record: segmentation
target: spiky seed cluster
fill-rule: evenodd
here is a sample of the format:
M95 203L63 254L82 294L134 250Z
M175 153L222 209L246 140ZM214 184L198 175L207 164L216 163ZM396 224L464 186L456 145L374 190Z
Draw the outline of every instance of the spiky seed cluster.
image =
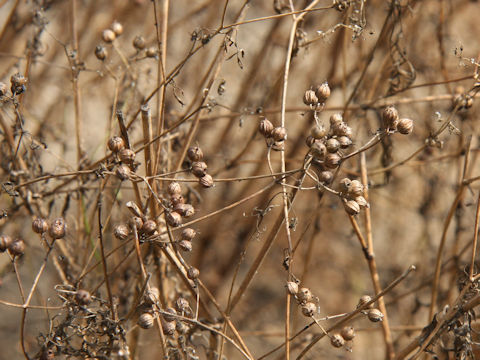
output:
M197 146L193 146L188 149L187 154L188 159L191 161L191 167L190 169L193 175L198 178L199 184L203 187L208 188L213 187L214 183L212 176L207 173L207 166L206 162L202 161L203 159L203 153L201 149Z
M406 118L400 118L398 111L394 106L388 106L383 109L382 116L383 123L386 130L393 132L398 131L400 134L407 135L413 132L413 120Z
M310 134L306 142L314 159L314 163L319 169L319 180L325 184L329 184L333 179L333 172L340 164L342 160L342 150L346 149L352 145L352 129L344 122L341 114L333 114L330 119L330 126L328 130L323 124L318 124L312 127Z
M364 191L364 187L362 183L358 180L350 180L349 178L345 178L340 181L340 192L346 212L351 215L356 215L360 212L361 208L368 207L369 205L365 198L363 197Z

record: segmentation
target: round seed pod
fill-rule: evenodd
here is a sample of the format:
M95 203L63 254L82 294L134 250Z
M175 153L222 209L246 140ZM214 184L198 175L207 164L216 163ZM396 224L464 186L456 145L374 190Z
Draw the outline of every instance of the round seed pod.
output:
M197 162L202 161L204 156L202 151L200 147L196 146L191 146L187 151L187 156L191 162Z
M304 93L303 100L303 101L305 105L316 105L318 102L318 98L314 91L312 90L308 90Z
M180 249L185 252L191 252L193 248L191 241L183 239L178 244Z
M187 218L192 216L195 214L195 210L193 206L190 204L177 204L174 209L174 211L178 212L181 216Z
M302 309L302 314L307 317L312 317L315 313L317 309L316 305L312 302L308 302L303 305L302 306L301 311Z
M352 181L348 178L342 178L339 183L340 191L342 191L344 193L348 193L350 190L351 185Z
M320 139L326 136L328 132L326 128L322 125L314 125L316 126L312 127L310 132L311 136L315 139Z
M153 286L151 287L145 291L144 296L144 300L148 305L152 305L157 303L159 301L160 297L160 293L158 288Z
M157 56L157 52L158 52L156 47L152 46L152 47L147 48L146 52L146 56L150 58L155 58Z
M356 196L354 200L356 201L361 208L368 208L369 206L368 202L366 200L363 196Z
M133 45L135 49L139 50L143 50L145 48L146 44L145 38L142 36L137 35L134 39L133 41Z
M184 322L178 321L176 323L176 331L180 334L184 335L187 334L190 329L190 327L186 324Z
M196 235L196 231L194 229L190 228L184 228L181 234L182 239L188 240L192 240Z
M338 151L340 147L340 142L335 138L331 138L327 140L325 144L327 151L331 153L334 153Z
M146 235L149 236L154 234L157 229L157 224L153 219L152 221L151 219L144 222L142 227L141 228L141 232Z
M189 279L194 280L198 278L200 273L198 269L194 267L190 267L187 271L187 276Z
M161 318L161 322L163 333L164 335L169 336L174 335L176 327L175 325L175 321L171 322L168 322Z
M116 35L114 31L110 29L104 29L102 33L102 38L106 43L110 43L114 41L116 37Z
M352 180L350 186L348 190L349 194L350 195L354 197L358 196L362 196L364 192L364 187L362 183L358 180Z
M331 128L333 132L333 134L339 137L342 136L346 136L350 138L352 137L353 133L351 127L346 124L347 123L341 122L343 123L336 124L333 126Z
M357 305L356 307L357 309L361 307L372 300L372 298L368 295L363 295L359 300ZM367 307L367 309L370 308L370 309L373 308L373 303Z
M123 25L117 21L114 21L111 26L111 28L117 37L123 34Z
M208 174L205 174L203 177L199 178L199 184L206 188L209 188L214 186L214 182L212 177Z
M405 135L409 135L413 130L413 120L407 118L403 118L399 120L397 126L397 131L402 134Z
M340 142L339 143L341 148L344 149L345 149L352 145L352 141L349 137L345 136L341 136L336 139Z
M88 305L91 301L91 297L90 293L86 290L81 289L76 291L75 298L76 302L80 305Z
M66 235L67 225L65 221L62 217L61 217L52 221L50 225L49 231L49 235L54 239L60 239L64 237Z
M27 80L24 76L19 73L15 73L17 74L12 75L10 79L11 87L11 91L13 95L19 94L23 93L26 89Z
M340 333L340 334L344 340L349 341L353 340L356 334L354 328L351 326L347 326L343 327Z
M398 110L393 106L388 106L382 110L382 117L384 125L386 129L395 130L396 130L399 118Z
M108 141L108 147L112 152L116 153L123 149L124 149L125 145L124 139L122 137L118 136L112 136Z
M182 218L181 216L178 212L173 211L171 212L166 213L166 220L169 226L176 227L182 224Z
M359 214L360 210L360 206L359 205L356 201L352 200L346 200L348 201L344 201L344 207L346 211L349 215L355 215Z
M296 295L298 293L299 289L298 284L296 282L292 281L288 281L286 286L288 293L290 293L292 295Z
M175 195L171 195L170 200L173 208L179 204L184 204L185 202L184 197L180 194L173 194Z
M259 126L259 131L264 137L268 138L272 136L272 134L274 127L273 125L268 119L264 118L260 121Z
M343 117L341 113L335 113L330 116L330 125L333 126L337 125L341 123L343 123Z
M314 144L316 140L313 136L309 135L310 136L307 136L306 140L306 144L309 148L310 147Z
M42 234L48 231L49 227L48 223L45 219L41 218L36 218L32 223L32 229L35 233L40 234Z
M175 306L176 310L180 313L188 313L190 309L189 303L188 302L185 298L181 297L179 297L176 301Z
M329 97L331 93L330 87L329 86L327 82L325 82L316 87L315 93L318 99L319 104L320 103L324 103Z
M128 226L124 224L118 224L114 229L113 233L116 238L123 241L127 239L130 233Z
M318 140L314 142L310 149L313 156L318 159L323 160L327 152L326 146L325 145L322 141Z
M97 45L95 49L95 55L97 59L103 61L107 58L108 54L108 52L106 48L102 45Z
M0 97L3 96L5 96L7 94L8 88L7 84L3 83L5 82L0 82Z
M5 252L13 241L11 237L7 235L0 235L0 252Z
M177 313L175 309L170 307L165 309L165 313L162 314L163 319L167 322L172 322L176 320L176 317Z
M120 160L124 163L129 164L133 163L134 160L136 155L134 151L130 149L124 148L125 149L121 149L118 153Z
M325 157L324 166L329 169L334 169L339 166L341 161L341 157L336 153L328 153Z
M300 288L297 294L298 300L303 303L305 303L310 302L313 298L313 296L309 288L303 287L304 288Z
M177 182L171 182L168 186L167 191L170 196L174 195L181 194L182 190L181 185Z
M331 345L336 348L340 348L341 347L345 344L345 340L344 339L340 334L336 333L330 337L330 339Z
M206 175L207 171L207 165L205 162L201 161L195 161L194 163L193 161L191 168L192 174L198 178L202 177L202 176Z
M153 315L147 312L140 315L138 320L138 324L141 328L146 329L153 327L154 323L154 319Z
M25 250L25 244L23 240L21 239L16 239L16 240L10 243L8 247L8 249L9 253L13 256L21 256L24 254Z
M128 180L130 176L131 172L130 168L126 165L124 164L120 164L116 169L115 173L118 178L122 181Z
M384 316L382 312L380 310L373 308L375 309L369 309L367 313L368 319L372 322L378 322L382 321Z
M273 129L272 133L272 137L273 137L275 141L283 141L287 139L287 132L285 128L283 127L277 127Z
M142 218L138 217L134 216L136 217L131 218L128 223L129 226L132 231L136 231L134 230L135 228L137 232L138 231L142 228L143 224L143 222Z
M333 174L331 171L325 170L326 171L321 171L319 175L319 179L322 183L326 184L330 184L333 180Z

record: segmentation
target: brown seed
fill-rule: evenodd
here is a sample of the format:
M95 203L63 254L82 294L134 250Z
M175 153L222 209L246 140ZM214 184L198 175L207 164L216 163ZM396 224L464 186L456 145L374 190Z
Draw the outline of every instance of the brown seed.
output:
M11 91L13 95L15 95L23 93L26 89L27 80L24 76L19 73L15 73L17 74L12 75L10 79L11 85Z
M355 215L359 214L360 210L360 206L359 205L356 201L352 200L346 200L348 201L344 201L344 207L347 213L351 215Z
M114 31L110 29L104 29L102 33L102 38L104 42L110 43L114 41L116 37L116 35Z
M325 184L330 184L333 180L333 174L331 171L325 170L326 171L321 171L319 175L319 180Z
M130 168L126 165L124 164L120 164L116 169L115 173L118 178L122 181L128 180L130 176L131 172Z
M382 114L382 118L384 123L385 128L391 130L396 130L399 118L398 110L393 106L388 106L383 110Z
M267 119L265 118L261 120L259 124L259 131L264 137L268 138L272 136L272 133L274 128L273 124Z
M178 212L173 211L171 212L166 213L166 220L169 225L173 227L177 227L177 226L181 225L182 221L182 217L181 216Z
M369 206L368 202L366 200L363 196L356 196L354 200L356 201L361 208L368 208Z
M298 293L299 289L298 285L297 283L293 281L288 281L286 287L288 292L292 295L296 295Z
M272 137L273 137L275 141L283 141L287 139L287 132L285 128L283 127L277 127L273 129L272 133Z
M372 300L372 298L368 295L363 295L359 300L359 301L356 307L357 309L361 307ZM366 308L373 308L373 303Z
M327 134L328 133L326 128L322 125L315 125L311 130L310 132L311 136L315 139L320 139L326 136Z
M181 185L177 182L171 182L168 186L167 191L170 196L174 195L181 194L182 190Z
M354 197L359 196L363 196L364 192L364 187L362 183L358 180L352 180L350 186L348 190L349 195L353 196Z
M334 153L338 151L340 147L340 142L335 138L331 138L327 140L325 144L327 151L331 153Z
M182 239L178 244L181 250L185 252L191 252L193 248L193 246L190 240Z
M151 58L155 58L157 55L157 48L153 46L148 48L147 48L146 52L146 56Z
M143 50L145 48L146 44L145 38L141 36L136 36L133 41L133 45L135 49L139 50Z
M341 330L340 334L343 338L344 340L349 341L353 340L355 336L355 331L353 327L351 326L346 326Z
M335 348L339 348L343 346L345 344L345 340L344 339L340 334L336 333L332 335L330 339L331 345L335 347Z
M202 161L204 156L202 151L200 147L196 146L193 146L189 148L187 152L187 156L191 162L197 162Z
M303 305L302 306L302 314L307 317L312 317L315 313L317 309L317 306L312 302L308 302Z
M116 153L125 148L125 143L122 137L118 136L114 136L110 138L107 145L108 145L108 147L112 152Z
M157 229L157 223L153 220L150 219L150 220L145 221L142 227L141 228L141 232L146 235L149 236L154 234Z
M67 225L65 221L62 217L61 217L52 221L50 225L49 231L49 235L54 239L60 239L64 237L66 235Z
M178 321L176 323L176 331L180 334L184 335L188 333L190 329L190 327L186 324L184 322Z
M192 165L191 170L193 175L199 178L203 177L207 172L207 165L205 162L201 161L196 161L192 163Z
M367 315L370 321L373 322L378 322L382 321L384 316L382 312L379 310L374 308L369 310L368 311Z
M339 124L342 123L343 123L343 118L342 114L338 113L335 113L330 116L330 126L334 126Z
M318 99L319 104L320 103L324 103L329 97L331 93L330 87L329 86L327 82L325 82L316 87L315 93Z
M271 149L275 151L280 151L282 150L284 145L284 141L283 140L281 141L274 141L273 145L272 143L271 145Z
M412 133L413 129L413 122L411 119L405 118L403 118L399 120L397 126L397 131L402 134L405 135Z
M102 61L106 59L108 55L108 51L107 50L104 46L100 45L97 45L95 49L95 55L97 59Z
M175 305L176 309L179 313L185 313L189 312L190 308L188 301L184 298L183 297L179 297L176 301Z
M128 164L134 163L133 162L134 160L136 155L134 151L130 149L124 148L125 149L121 149L118 154L121 161L122 162Z
M123 28L122 24L117 21L114 21L111 26L111 28L117 37L123 34Z
M175 309L170 307L165 309L165 313L162 314L162 318L163 317L165 321L170 322L175 321L177 317L177 313Z
M187 218L192 216L195 214L195 210L193 206L190 204L178 204L174 207L174 211L178 212L181 216Z
M141 328L146 329L153 327L154 321L154 316L147 312L140 315L138 320L138 324Z
M200 178L199 177L199 181L200 185L201 185L206 188L209 188L214 186L214 182L212 177L208 174L207 174Z
M169 336L174 335L176 326L175 325L175 321L169 322L165 321L162 317L161 320L161 322L163 334Z
M76 291L75 298L76 302L81 305L88 305L91 301L91 296L89 292L81 289Z
M179 204L184 204L185 202L185 201L184 197L180 194L173 194L175 195L171 195L170 200L171 203L173 207L174 207Z
M339 165L341 161L341 157L336 153L328 153L325 157L324 166L329 169L334 169L339 166Z
M36 218L32 223L32 229L35 233L40 234L42 234L48 231L49 227L48 223L45 219L41 218Z
M156 304L159 301L160 297L160 293L158 288L153 286L151 287L145 291L144 298L145 303L149 304L150 305Z
M345 124L344 122L333 125L331 128L333 132L333 134L339 137L341 136L345 136L351 138L353 134L351 127L346 124L346 123Z
M198 269L194 267L190 267L187 271L187 276L189 279L194 280L198 278L200 273Z
M116 238L123 241L127 239L130 233L128 226L124 224L119 224L114 228L114 232L113 233Z
M341 148L343 149L347 148L352 145L352 141L349 137L345 136L341 136L336 139L339 141L340 145Z
M313 298L313 296L309 288L304 287L299 289L297 296L300 302L305 303L310 302Z
M323 160L327 152L327 150L325 144L320 140L316 140L312 145L310 149L312 154L316 159Z
M318 98L314 91L312 90L308 90L304 93L303 100L303 101L305 105L316 105L318 102Z
M10 245L13 241L11 237L7 235L0 235L0 252L5 252Z
M313 136L309 135L310 136L307 136L306 140L306 144L309 148L310 147L314 144L316 140Z
M348 193L350 190L351 184L352 182L353 181L348 178L342 178L339 183L340 191L344 193Z
M194 229L190 228L184 228L181 234L182 239L191 240L196 236L196 231Z
M16 239L16 240L10 243L8 247L8 249L9 253L13 256L21 256L24 254L25 250L25 245L24 241L20 239Z
M132 231L135 231L135 228L137 232L141 229L143 225L143 221L142 218L136 216L132 218L131 218L128 223L129 226Z

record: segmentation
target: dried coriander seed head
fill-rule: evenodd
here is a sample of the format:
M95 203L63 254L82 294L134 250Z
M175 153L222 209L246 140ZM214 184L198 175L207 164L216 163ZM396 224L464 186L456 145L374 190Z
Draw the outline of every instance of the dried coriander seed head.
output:
M267 138L272 137L272 133L274 129L274 127L273 125L268 119L264 118L260 121L259 126L259 131L263 136Z
M32 223L32 229L35 233L40 234L46 233L48 231L49 227L48 223L45 219L41 218L36 218Z
M182 224L182 216L177 212L174 211L166 213L166 220L169 226L176 227Z
M157 224L153 219L152 221L151 219L144 222L141 228L141 232L146 235L149 236L154 234L157 229Z
M108 147L113 153L117 153L121 150L125 148L125 143L123 138L119 136L112 136L108 141Z
M192 174L198 178L200 178L206 175L208 166L207 165L205 162L201 161L195 161L194 163L193 161L191 168Z
M202 151L200 147L196 146L191 146L187 151L187 156L189 160L193 162L197 162L202 161L204 156Z
M150 305L156 304L159 301L160 297L160 293L158 288L156 287L151 286L150 288L145 291L144 298L145 303L149 304Z
M382 110L382 117L384 124L385 128L391 130L396 130L399 118L399 114L397 109L393 106L388 106Z
M319 175L319 179L322 183L326 184L330 184L333 180L333 174L331 171L325 170L323 171L321 171Z
M336 348L340 348L345 344L345 340L344 339L340 334L336 333L335 332L330 338L331 345Z
M13 256L15 257L19 257L23 255L25 251L25 244L23 240L21 239L17 239L15 240L9 244L8 249L9 253Z
M189 279L194 280L198 278L200 273L198 269L194 267L190 267L187 271L187 276Z
M297 294L298 300L303 303L309 302L313 299L313 295L310 289L305 287L301 288L300 288Z
M154 319L153 315L147 312L140 315L138 320L138 324L141 328L146 329L153 327L154 323Z
M183 251L186 252L190 252L193 250L193 246L190 240L182 239L178 244L179 248Z
M117 177L118 178L122 181L128 180L130 177L131 172L130 168L127 165L123 164L119 164L121 165L117 166L115 173Z
M115 226L114 231L113 233L116 238L123 241L127 239L130 233L130 231L127 225L123 224L118 224L120 225Z
M348 214L353 216L359 214L360 210L360 206L359 205L356 201L352 200L346 200L348 201L344 201L344 207L345 209Z
M214 186L214 181L211 175L207 174L206 173L203 177L199 178L199 184L206 188L210 188Z
M11 91L13 95L16 95L21 94L26 91L27 78L26 78L22 75L19 73L15 73L17 74L12 75L10 79L11 87Z
M324 164L326 168L330 169L334 169L338 167L340 165L341 161L341 157L336 153L328 153L327 155L326 153Z
M340 146L340 142L335 138L331 138L327 140L325 144L327 151L331 153L335 153L339 150Z
M192 240L196 235L196 231L194 229L190 228L185 228L184 230L183 228L181 235L182 239L188 240Z
M403 118L399 120L397 126L397 131L402 134L405 135L409 135L413 130L413 120L407 118Z
M343 123L343 118L342 114L338 113L335 113L330 116L330 126L334 126L338 124Z
M163 319L168 322L171 322L176 320L177 314L176 310L173 308L169 307L167 308L166 308L164 313L162 315Z
M309 106L316 105L319 101L317 100L319 100L314 90L306 90L304 94L303 99L304 104Z
M352 140L347 136L341 136L337 137L337 139L339 142L341 148L344 149L345 149L352 145Z
M301 311L302 309L302 314L307 317L311 317L316 314L315 313L317 309L317 306L312 302L307 302L302 306Z
M348 190L349 195L353 196L354 197L359 196L363 196L364 192L364 187L362 183L358 180L357 181L356 179L351 181L350 186Z
M365 295L361 296L356 307L357 309L361 307L372 300L372 298L368 295ZM368 308L373 308L373 303L369 305Z
M150 58L155 58L157 56L158 52L156 47L152 46L148 48L147 48L146 52L146 56Z
M318 99L318 101L319 103L323 103L330 97L331 91L327 81L316 87L315 93Z
M275 127L272 132L272 137L273 137L275 141L283 141L287 139L287 132L285 128L283 127Z
M60 239L64 237L65 237L67 229L67 225L65 221L62 217L59 217L51 222L49 229L49 235L54 239Z
M324 125L316 125L315 126L311 128L310 135L315 139L320 139L326 136L328 132Z
M161 318L162 330L164 335L169 336L170 336L174 335L176 327L175 325L175 321L169 322L165 321L164 318Z
M178 204L174 207L174 211L178 212L181 216L187 218L192 216L195 214L195 210L193 206L190 204Z
M175 305L175 307L178 312L181 313L188 313L190 310L190 306L188 302L185 298L181 297L180 297L176 300Z
M176 182L172 182L168 185L167 190L167 191L170 196L174 195L181 194L182 190L180 183Z

